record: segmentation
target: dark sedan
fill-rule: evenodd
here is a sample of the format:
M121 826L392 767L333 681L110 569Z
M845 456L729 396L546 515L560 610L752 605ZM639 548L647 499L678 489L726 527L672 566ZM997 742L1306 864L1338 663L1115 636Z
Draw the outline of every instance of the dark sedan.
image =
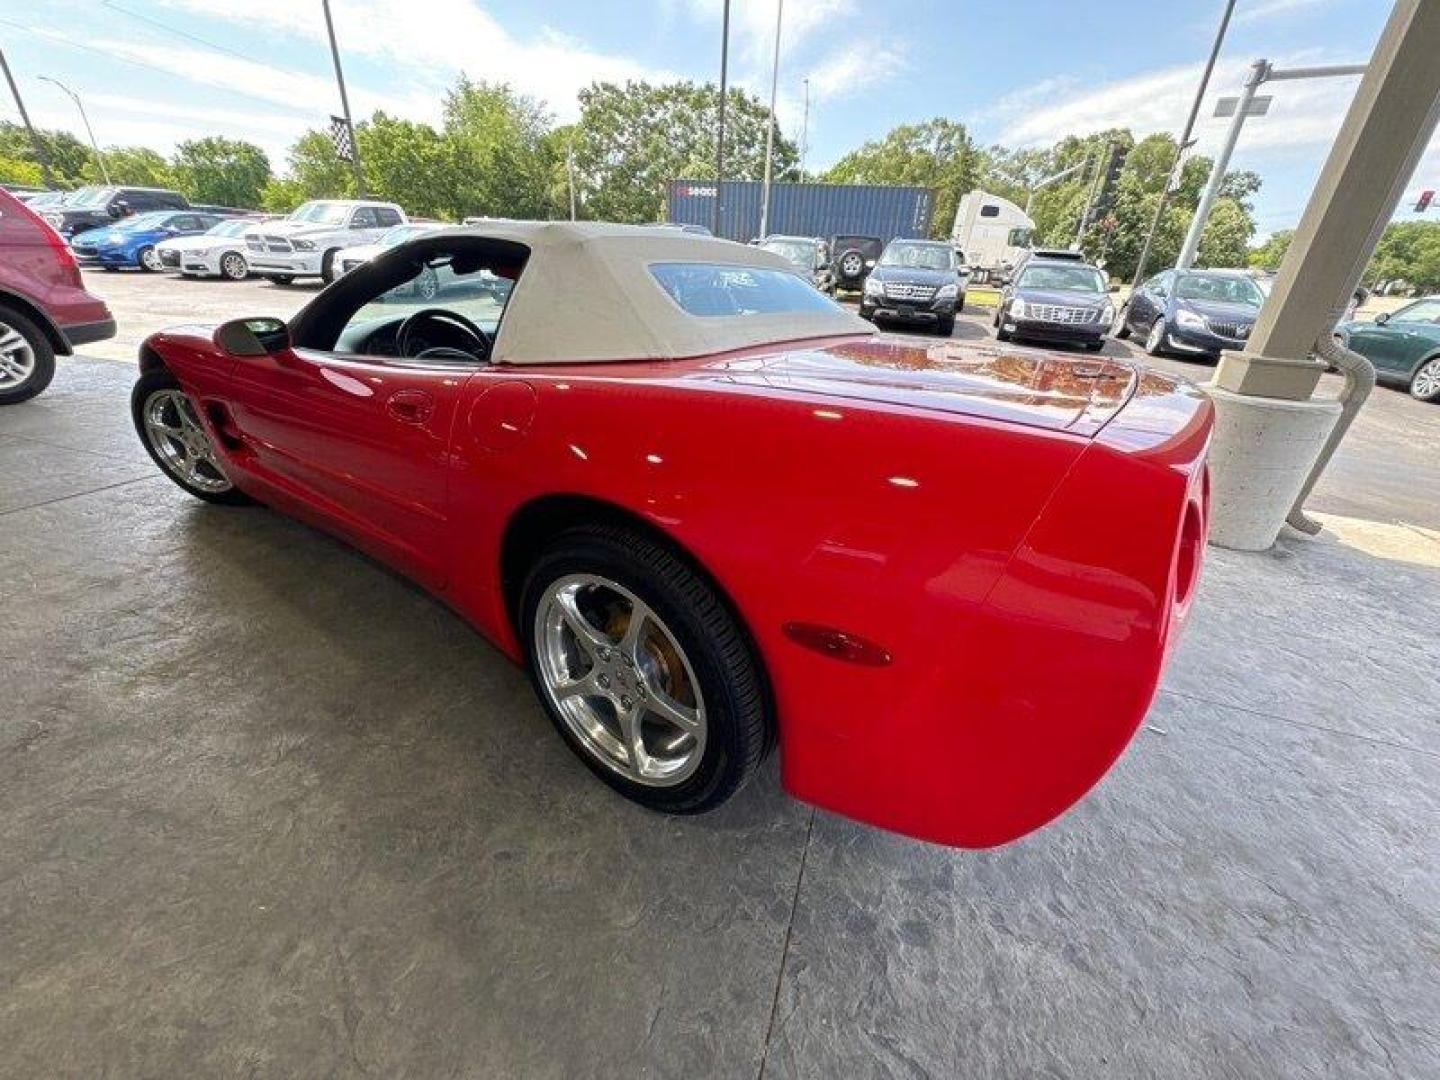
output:
M1235 270L1171 270L1155 275L1134 292L1125 309L1115 335L1122 339L1142 334L1146 352L1155 356L1172 353L1217 361L1222 349L1244 349L1265 295L1247 272Z
M1424 297L1390 314L1379 314L1373 322L1348 321L1337 328L1337 332L1351 349L1367 357L1375 365L1378 381L1404 385L1413 397L1426 402L1440 402L1440 297Z
M953 245L948 242L911 240L893 240L884 250L864 284L859 312L861 317L876 323L897 322L926 325L947 336L953 332L956 313L963 308L966 274L960 265Z
M1092 350L1099 350L1114 318L1114 309L1108 294L1106 279L1098 268L1069 258L1053 260L1031 257L1004 288L996 308L994 324L997 339L1003 341L1013 338L1077 344Z

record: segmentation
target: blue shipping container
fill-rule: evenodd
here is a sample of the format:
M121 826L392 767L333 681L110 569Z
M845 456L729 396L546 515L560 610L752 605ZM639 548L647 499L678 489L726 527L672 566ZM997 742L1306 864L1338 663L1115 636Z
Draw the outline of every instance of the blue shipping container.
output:
M806 183L772 185L768 233L824 237L839 234L877 236L883 239L928 237L934 210L934 190L920 187L850 185ZM762 183L752 181L728 181L719 186L720 226L717 235L744 242L758 237L760 228ZM713 180L681 179L670 183L667 205L669 222L713 227L717 187Z

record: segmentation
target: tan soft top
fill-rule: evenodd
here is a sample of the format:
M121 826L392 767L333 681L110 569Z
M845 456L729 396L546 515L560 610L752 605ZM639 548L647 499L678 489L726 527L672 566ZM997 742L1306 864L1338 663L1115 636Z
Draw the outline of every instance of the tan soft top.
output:
M503 316L491 358L497 364L539 364L692 357L774 342L835 335L876 333L874 327L843 308L771 315L702 317L689 314L676 304L650 273L651 264L669 262L721 264L773 269L795 274L795 266L786 259L751 246L665 229L598 223L495 221L477 223L456 231L520 243L531 249L529 259Z

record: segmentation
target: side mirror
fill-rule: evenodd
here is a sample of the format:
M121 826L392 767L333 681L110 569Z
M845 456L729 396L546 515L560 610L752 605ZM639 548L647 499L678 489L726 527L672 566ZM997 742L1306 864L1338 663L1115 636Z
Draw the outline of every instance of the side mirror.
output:
M1391 314L1387 312L1381 312L1375 317L1374 322L1377 325L1385 325L1390 321Z
M218 327L214 334L214 342L227 354L235 356L260 356L278 353L290 348L290 338L287 326L282 320L268 317L235 319Z
M129 207L127 202L123 200L118 200L109 204L108 211L109 215L113 217L118 218L125 216L129 211Z

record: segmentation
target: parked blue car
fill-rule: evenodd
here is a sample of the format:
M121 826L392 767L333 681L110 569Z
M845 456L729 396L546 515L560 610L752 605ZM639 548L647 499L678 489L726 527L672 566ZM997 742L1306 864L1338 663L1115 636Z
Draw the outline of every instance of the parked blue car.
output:
M1122 339L1142 334L1146 352L1154 356L1173 353L1216 361L1223 349L1243 350L1265 296L1248 272L1236 270L1167 270L1157 274L1134 291L1122 314L1114 335Z
M219 215L189 211L171 210L139 214L116 223L76 234L70 241L71 250L82 265L97 265L111 270L123 267L137 267L146 271L158 272L163 268L154 246L163 239L203 233L222 219Z

